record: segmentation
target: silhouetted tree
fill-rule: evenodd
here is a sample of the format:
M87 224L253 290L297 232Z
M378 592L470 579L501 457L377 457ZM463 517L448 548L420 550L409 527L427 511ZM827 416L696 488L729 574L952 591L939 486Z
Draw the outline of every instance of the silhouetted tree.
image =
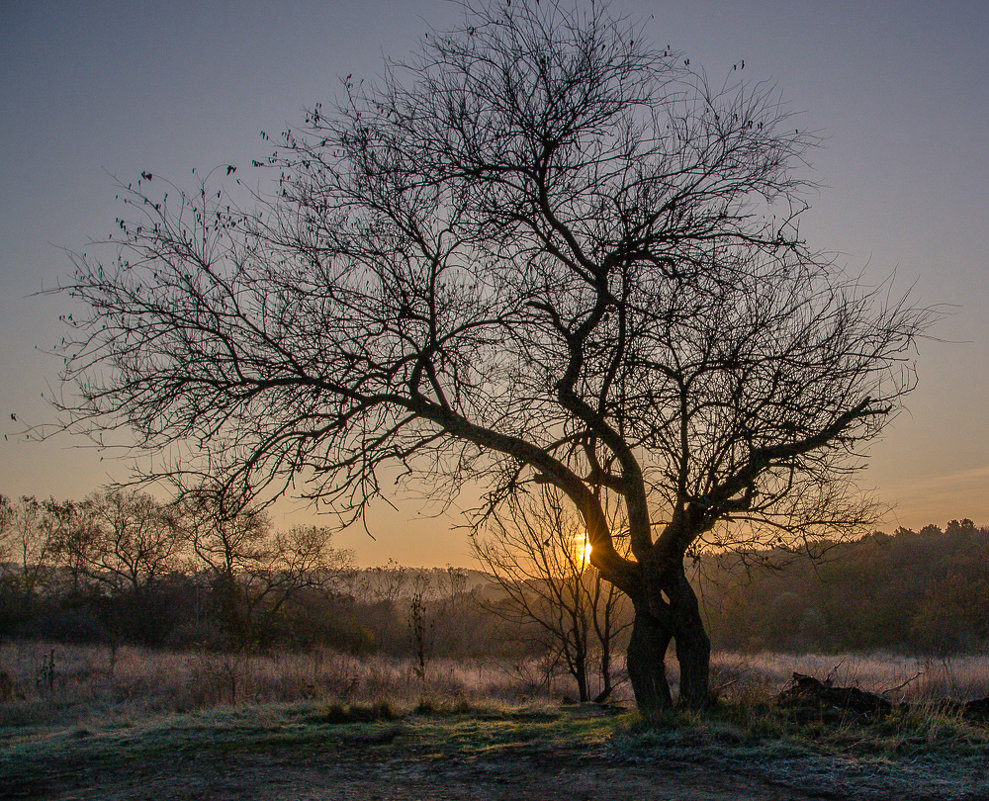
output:
M277 190L246 211L207 180L191 195L147 178L122 190L128 213L119 222L117 259L79 256L67 293L87 308L66 348L66 377L82 394L67 423L93 431L126 425L142 447L181 455L180 470L211 475L235 495L285 491L297 481L348 521L360 519L393 467L436 497L447 498L466 482L481 482L488 491L479 522L532 482L551 483L582 516L596 569L630 598L636 612L627 661L637 701L646 710L670 705L664 654L675 641L683 704L706 704L710 646L682 560L709 540L725 546L773 538L802 538L866 519L847 479L862 446L879 434L913 384L909 349L929 317L883 291L865 291L799 239L796 222L804 207L801 171L812 138L797 130L785 106L766 84L713 86L678 53L649 48L636 29L597 4L577 8L549 3L467 4L465 23L448 34L430 33L408 62L388 65L377 84L344 82L345 98L330 112L316 105L300 129L287 131L268 163L280 174ZM623 506L631 555L620 553L604 509L607 496Z
M16 515L15 507L11 499L4 495L0 494L0 565L5 565L9 563L12 549L9 541L10 535Z
M91 579L105 585L116 594L129 592L138 597L160 577L178 566L178 559L183 543L166 508L148 494L116 489L106 489L87 497L83 505L90 535L79 549L76 559Z
M41 515L37 522L38 549L40 557L36 564L44 564L44 555L69 578L71 594L78 595L87 591L93 557L98 547L98 532L92 518L90 504L86 501L56 501L53 497L40 503Z
M48 533L42 523L45 513L43 504L32 496L23 496L17 500L4 496L0 502L0 631L8 632L29 620L36 611L36 605L53 577L53 549Z
M507 510L489 520L486 537L476 536L472 543L477 557L497 582L504 596L486 605L489 610L521 625L535 640L557 657L577 683L579 701L584 702L592 699L591 679L596 675L599 689L594 698L599 703L608 698L613 688L612 662L616 641L629 625L620 615L620 594L614 585L603 581L599 571L588 562L587 543L582 522L558 494L544 487L538 494L510 499Z
M185 494L174 506L174 523L200 566L205 568L211 580L212 592L220 618L235 645L249 645L270 634L284 609L308 590L331 590L337 574L349 566L349 554L331 547L332 531L324 526L297 526L285 531L275 531L263 510L249 504L242 498L237 502L204 485Z

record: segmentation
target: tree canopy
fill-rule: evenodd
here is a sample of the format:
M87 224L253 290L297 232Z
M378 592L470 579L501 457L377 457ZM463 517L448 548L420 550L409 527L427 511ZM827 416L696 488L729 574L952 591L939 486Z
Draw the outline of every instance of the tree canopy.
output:
M714 85L680 53L650 47L638 28L597 4L573 7L563 3L467 4L463 25L447 33L430 32L407 60L389 63L376 83L344 81L341 99L329 111L316 104L300 127L287 130L264 165L278 173L277 185L246 200L206 179L192 194L148 175L122 190L129 211L118 223L116 258L80 254L66 291L89 308L66 351L66 378L81 390L70 422L93 430L125 424L145 449L177 448L182 460L165 471L207 475L238 495L283 491L297 483L351 523L391 484L390 466L445 499L466 482L480 482L488 492L476 524L534 482L551 484L574 504L587 529L593 565L634 600L637 615L629 666L640 704L669 703L661 657L672 637L681 662L681 695L688 704L706 700L707 642L682 565L685 554L706 538L723 545L764 535L787 538L859 524L867 515L847 480L862 446L880 433L914 384L910 349L931 315L887 291L865 288L800 239L797 223L807 204L806 155L816 140L801 130L773 87L737 82ZM609 526L603 496L623 507L623 531ZM615 545L615 536L628 536L629 556Z

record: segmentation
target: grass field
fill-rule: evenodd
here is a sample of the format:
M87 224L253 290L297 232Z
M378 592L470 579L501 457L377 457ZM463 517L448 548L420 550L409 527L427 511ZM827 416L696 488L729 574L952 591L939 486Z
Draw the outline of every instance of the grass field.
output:
M963 729L955 721L940 738L910 739L895 733L889 724L876 733L850 723L824 738L808 729L773 727L754 713L744 722L724 710L703 719L684 716L646 723L634 715L581 707L491 707L397 711L381 706L302 703L231 706L94 726L5 728L0 758L0 798L65 800L87 798L123 801L180 798L352 801L434 799L562 801L572 799L735 801L835 799L972 801L989 797L989 739L985 730Z
M0 643L0 670L8 679L0 684L0 723L71 721L85 715L184 712L224 705L303 701L347 703L387 703L395 707L411 707L423 699L448 703L554 703L575 692L566 676L546 675L545 666L535 661L431 659L424 680L417 676L411 661L380 656L353 656L320 649L306 653L242 654L205 651L171 652L124 646L117 649L28 641ZM737 654L714 654L711 687L722 701L735 704L765 700L787 687L794 671L883 694L894 702L930 702L944 699L961 700L989 696L989 657L914 658L892 655ZM631 704L628 682L619 682L614 702ZM675 684L677 672L674 660L670 672Z
M201 652L175 653L17 642L0 646L0 668L8 679L0 712L0 797L13 799L101 797L106 799L219 798L313 799L496 798L562 799L566 798L795 799L989 799L989 730L946 711L940 700L989 696L987 659L920 660L886 656L717 655L712 681L721 701L705 714L677 712L650 721L640 718L621 694L612 708L560 704L569 687L561 677L546 684L537 664L434 660L420 681L408 662L381 657L359 658L326 652L256 656ZM912 705L880 720L794 717L771 701L795 670L881 693Z

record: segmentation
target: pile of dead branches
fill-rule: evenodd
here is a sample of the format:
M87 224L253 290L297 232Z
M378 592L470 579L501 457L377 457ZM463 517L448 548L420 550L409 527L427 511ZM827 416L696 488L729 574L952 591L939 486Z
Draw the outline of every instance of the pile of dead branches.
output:
M865 691L859 688L834 686L831 676L823 680L794 671L791 685L776 697L778 706L792 711L797 718L805 718L809 715L826 719L846 719L850 717L871 720L886 716L895 710L904 711L909 707L906 703L896 705L881 695ZM962 702L947 701L940 705L947 712L959 715L967 720L979 723L989 723L989 697Z

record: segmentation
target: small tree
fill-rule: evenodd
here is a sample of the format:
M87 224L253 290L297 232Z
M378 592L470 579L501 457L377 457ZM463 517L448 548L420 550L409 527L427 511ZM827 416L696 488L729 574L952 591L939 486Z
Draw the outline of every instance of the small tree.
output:
M603 703L613 690L612 661L616 642L629 624L620 615L621 595L611 583L603 582L599 571L590 564L587 541L581 521L565 507L560 497L547 487L535 496L513 498L507 509L508 515L495 517L489 523L486 536L473 538L474 552L498 583L504 596L487 605L490 610L528 629L535 641L554 654L577 683L579 700L584 703L592 699L592 678L596 672L598 689L593 700Z
M14 503L6 496L0 494L0 565L6 566L9 562L11 554L11 544L9 541L16 515Z
M70 582L70 595L78 596L88 590L91 582L91 567L99 548L99 532L93 519L90 501L58 501L51 498L41 503L39 554L47 552L54 564L68 575Z
M4 633L29 619L34 612L34 607L49 586L54 572L55 558L50 526L45 525L45 504L30 496L23 496L15 501L3 495L0 499L0 626Z
M680 665L680 699L689 706L706 704L710 644L683 566L685 554L707 542L801 541L823 531L852 530L869 517L848 479L863 446L879 435L913 385L909 350L930 316L882 292L865 291L798 237L796 221L804 206L800 173L812 138L801 132L775 93L762 84L713 86L679 53L649 48L639 31L596 4L584 6L467 3L465 23L448 34L430 34L408 62L389 65L377 85L344 83L345 98L331 113L316 105L300 129L289 130L269 161L280 176L276 191L248 211L205 180L192 195L148 177L121 190L130 213L118 223L116 260L79 256L67 293L89 308L66 347L66 377L82 393L67 422L93 431L126 424L142 447L183 453L180 469L210 475L235 496L284 491L300 480L346 522L359 519L382 490L382 468L398 466L408 481L420 477L433 497L447 498L466 482L481 482L488 491L479 522L533 481L552 484L581 516L600 575L630 597L635 613L627 664L639 707L652 710L671 704L664 657L672 640ZM622 555L604 509L622 506L631 555Z

